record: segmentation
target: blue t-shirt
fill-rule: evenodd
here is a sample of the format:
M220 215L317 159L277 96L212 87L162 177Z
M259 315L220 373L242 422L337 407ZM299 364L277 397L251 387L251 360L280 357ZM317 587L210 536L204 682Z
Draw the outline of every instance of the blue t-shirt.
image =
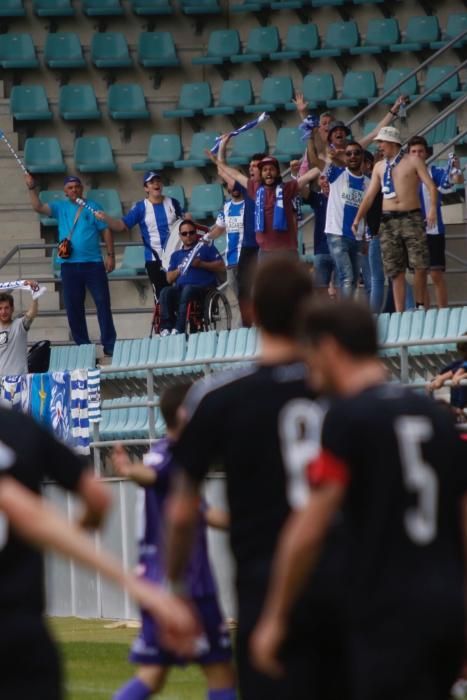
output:
M175 284L178 286L192 285L197 286L217 286L217 278L215 273L202 268L197 268L190 265L185 274L177 278ZM195 256L205 262L211 262L223 259L215 246L203 245ZM192 248L188 249L181 249L174 252L171 256L168 271L175 271L192 252Z
M48 205L51 211L52 217L58 220L59 241L69 236L70 232L73 228L71 241L72 245L72 252L70 257L66 259L57 257L57 262L61 264L72 263L101 262L102 258L100 243L101 238L100 234L107 228L107 224L96 219L92 212L83 208L74 228L73 224L79 206L68 200L52 202ZM102 210L101 204L89 199L85 201L95 210Z
M245 203L244 216L244 230L242 248L250 248L257 249L258 247L256 240L255 223L255 201L249 197L247 189L237 182L235 184L235 188L243 194Z
M178 219L183 217L183 212L180 203L175 198L164 196L162 203L151 204L148 199L136 202L127 214L123 217L123 221L129 230L138 223L145 248L145 260L150 261L155 259L152 250L154 250L160 258L170 235L170 226Z
M312 192L311 191L307 197L303 199L304 203L309 204L312 208L315 214L314 237L314 254L330 255L329 249L325 232L326 213L328 201L328 197L322 193Z

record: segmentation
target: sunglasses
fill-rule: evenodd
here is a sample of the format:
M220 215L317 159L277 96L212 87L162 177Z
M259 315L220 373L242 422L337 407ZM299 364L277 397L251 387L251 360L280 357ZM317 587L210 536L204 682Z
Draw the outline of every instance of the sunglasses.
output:
M180 236L184 237L190 235L196 235L198 230L194 229L189 231L180 232Z
M350 151L346 151L345 153L345 156L348 156L357 155L357 156L362 154L362 151L358 150L354 150Z

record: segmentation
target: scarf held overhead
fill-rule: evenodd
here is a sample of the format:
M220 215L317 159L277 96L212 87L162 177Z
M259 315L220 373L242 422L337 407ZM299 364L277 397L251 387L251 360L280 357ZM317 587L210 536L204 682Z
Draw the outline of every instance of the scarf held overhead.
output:
M0 290L8 291L12 291L19 290L29 291L32 295L33 300L37 299L44 294L47 290L47 288L42 286L35 290L34 291L30 285L26 284L27 280L15 280L17 281L4 282L0 283Z
M237 135L254 128L259 124L269 119L269 115L267 113L263 112L255 119L248 122L242 126L230 132L229 135L230 138L237 136ZM215 154L218 152L223 136L217 136L214 145L210 150L211 153Z

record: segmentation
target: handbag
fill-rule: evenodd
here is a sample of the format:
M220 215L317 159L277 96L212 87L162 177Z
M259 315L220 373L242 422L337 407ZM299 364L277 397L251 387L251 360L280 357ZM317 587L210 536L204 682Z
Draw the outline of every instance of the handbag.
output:
M84 207L80 206L77 211L74 218L73 223L68 236L61 240L57 248L57 255L62 259L67 259L71 257L72 251L72 247L71 238L77 222Z

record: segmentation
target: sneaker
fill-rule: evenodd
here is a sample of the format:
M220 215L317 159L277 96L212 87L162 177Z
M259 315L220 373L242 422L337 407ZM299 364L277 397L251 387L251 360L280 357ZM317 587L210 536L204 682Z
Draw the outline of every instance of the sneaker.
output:
M180 333L176 330L178 329L173 328L175 329L172 329L171 333L170 333L172 336L177 335Z
M167 329L162 329L160 333L160 337L166 337L170 335L170 331Z

